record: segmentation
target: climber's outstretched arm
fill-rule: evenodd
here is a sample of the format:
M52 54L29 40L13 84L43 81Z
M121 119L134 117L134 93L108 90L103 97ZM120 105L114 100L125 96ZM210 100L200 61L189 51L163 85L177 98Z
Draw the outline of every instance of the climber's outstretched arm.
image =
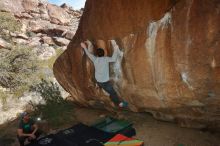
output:
M81 46L84 50L87 56L94 62L96 58L93 54L88 51L89 48L89 50L93 49L93 46L91 42L87 40L86 42L88 45L88 50L86 44L83 42L81 42Z
M113 47L114 51L112 57L108 57L108 61L111 62L115 62L116 61L119 54L120 53L119 46L117 45L115 40L111 40L111 43Z

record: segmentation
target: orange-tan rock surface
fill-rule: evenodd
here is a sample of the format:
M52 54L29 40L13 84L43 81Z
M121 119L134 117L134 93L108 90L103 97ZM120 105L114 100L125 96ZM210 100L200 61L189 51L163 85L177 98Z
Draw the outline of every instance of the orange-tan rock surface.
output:
M111 64L111 78L115 88L120 96L125 100L129 102L129 107L132 111L139 112L151 112L155 118L170 121L176 121L183 126L188 127L205 128L220 127L220 23L220 1L216 0L163 0L159 1L151 0L87 0L82 18L76 34L65 52L59 57L54 66L54 72L57 79L67 91L71 93L72 97L75 102L85 106L95 106L95 102L102 102L107 109L111 107L110 100L107 94L97 86L94 77L94 70L93 65L80 48L80 42L87 39L91 40L97 47L103 47L107 55L111 56L113 50L108 40L115 39L118 44L123 54L123 58L119 58L115 63Z

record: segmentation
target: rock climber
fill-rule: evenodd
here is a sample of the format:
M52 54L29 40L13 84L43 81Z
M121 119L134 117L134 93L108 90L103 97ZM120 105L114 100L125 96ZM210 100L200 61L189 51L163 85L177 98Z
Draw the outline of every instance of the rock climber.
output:
M110 57L105 56L104 50L105 49L101 48L96 49L96 56L89 52L88 49L92 51L93 47L92 43L88 40L84 42L81 42L81 46L84 50L86 54L93 63L95 68L95 78L97 82L98 85L102 88L108 93L109 93L111 99L116 106L117 107L126 107L128 103L124 101L120 100L120 99L117 93L114 89L110 81L109 72L109 64L110 62L114 62L116 61L118 56L119 56L120 51L118 46L115 41L116 40L111 40L112 45L115 46L114 49L113 55ZM88 44L88 48L87 50L87 46Z

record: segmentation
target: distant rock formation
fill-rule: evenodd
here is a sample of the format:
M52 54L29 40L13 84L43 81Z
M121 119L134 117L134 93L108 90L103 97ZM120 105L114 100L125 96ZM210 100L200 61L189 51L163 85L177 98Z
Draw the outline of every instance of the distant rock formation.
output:
M0 11L12 13L22 24L22 32L10 32L7 30L11 37L13 37L14 43L20 44L24 44L42 50L38 51L43 53L42 48L46 51L47 50L55 49L54 46L57 45L57 48L61 48L65 49L69 42L75 34L82 12L74 10L66 5L62 7L47 3L47 0L17 0L13 1L9 0L0 1ZM0 44L1 42L1 47L8 46L5 40L1 39ZM42 57L41 59L48 59L48 54L47 55L38 55ZM50 55L56 55L52 53L49 53Z
M104 41L101 46L105 49L108 55L111 55L112 48L108 40L115 38L125 56L111 66L111 74L115 88L121 97L125 100L129 102L130 109L137 112L151 112L155 118L168 121L176 121L181 125L186 127L207 128L220 127L220 40L220 1L216 0L165 0L161 1L145 0L111 0L107 1L99 0L87 0L82 18L76 34L65 52L59 57L54 66L54 72L56 77L66 90L70 92L74 101L85 106L95 106L94 102L102 102L106 108L112 108L107 95L98 87L94 79L94 71L93 66L80 47L80 42L86 39L90 39L100 47L100 40Z

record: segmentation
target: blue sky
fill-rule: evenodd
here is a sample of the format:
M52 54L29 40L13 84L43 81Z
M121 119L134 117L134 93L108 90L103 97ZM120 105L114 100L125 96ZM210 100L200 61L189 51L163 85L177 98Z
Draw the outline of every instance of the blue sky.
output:
M87 0L48 0L49 3L55 4L59 6L64 3L68 4L68 5L73 7L73 9L79 9L83 7L84 7L85 1Z

